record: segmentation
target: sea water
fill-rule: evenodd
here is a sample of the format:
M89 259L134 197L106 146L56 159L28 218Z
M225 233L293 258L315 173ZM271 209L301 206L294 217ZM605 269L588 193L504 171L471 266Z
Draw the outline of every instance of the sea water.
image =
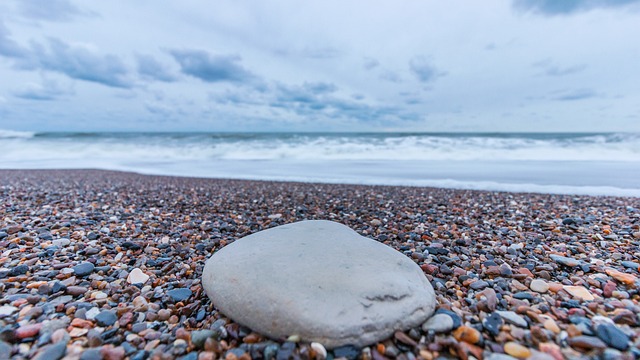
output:
M151 174L244 179L363 184L426 186L466 189L572 194L640 196L640 134L630 133L119 133L94 132L74 133L52 132L24 132L0 130L0 169L36 169L71 168L120 170Z

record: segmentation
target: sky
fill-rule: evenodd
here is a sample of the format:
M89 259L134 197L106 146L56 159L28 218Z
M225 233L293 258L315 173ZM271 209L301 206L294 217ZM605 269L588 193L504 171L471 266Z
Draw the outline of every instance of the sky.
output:
M575 132L625 131L640 132L640 0L348 1L227 1L183 0L179 1L3 0L0 4L0 129L31 131L316 131Z

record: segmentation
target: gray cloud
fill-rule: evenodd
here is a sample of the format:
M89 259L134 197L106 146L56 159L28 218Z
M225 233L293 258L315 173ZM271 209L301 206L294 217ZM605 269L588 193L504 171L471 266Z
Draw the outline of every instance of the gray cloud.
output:
M343 53L336 48L327 46L329 47L306 47L300 52L303 57L315 59L326 59L339 57Z
M627 6L633 4L640 3L640 0L513 0L513 7L522 11L529 11L546 15L566 15L591 10L597 8L617 8Z
M0 55L14 59L15 65L18 69L27 70L43 70L61 73L71 78L97 83L111 87L128 88L133 85L127 77L128 70L120 58L113 55L103 55L88 47L68 44L58 39L49 38L44 45L32 41L29 47L22 47L11 39L9 31L0 22Z
M562 101L574 101L587 99L591 98L598 97L598 93L591 89L575 89L577 90L566 91L561 93L557 96L553 98L553 100Z
M372 105L358 100L363 98L344 98L336 96L337 88L333 84L318 85L323 83L306 83L301 86L290 86L278 83L274 91L274 99L269 103L271 107L282 109L309 118L324 117L350 119L370 123L381 123L401 120L416 119L417 115L405 112L400 108L394 106Z
M365 70L370 70L375 68L379 66L380 64L380 63L377 59L371 58L365 58L364 61L363 66Z
M128 77L128 72L127 68L120 58L114 55L102 55L91 49L83 46L71 45L57 39L48 39L48 47L34 44L29 56L20 63L20 67L27 69L43 69L58 72L66 75L70 78L92 82L112 87L123 88L129 88L133 86Z
M395 72L390 70L384 70L380 75L380 79L390 82L397 83L403 82L400 76Z
M573 74L578 73L583 71L588 67L584 64L580 64L569 66L563 67L555 64L550 60L543 60L533 64L534 67L542 69L543 74L549 76L555 77L559 77Z
M41 83L29 83L22 89L14 91L12 95L16 97L29 100L46 101L54 100L61 97L72 93L71 89L63 89L56 81L50 80L45 80Z
M81 10L70 2L69 0L18 0L18 9L23 16L36 20L51 21L69 21L78 16L89 16L94 15L94 13Z
M137 55L137 70L141 77L150 80L155 80L165 82L172 82L177 80L177 78L168 68L153 57L148 55Z
M241 57L233 55L212 55L205 51L199 50L171 50L169 52L179 64L183 73L207 82L222 82L243 83L253 81L257 77L240 65Z
M444 76L446 73L438 70L431 62L424 57L419 56L413 58L409 63L410 70L416 77L419 81L424 83L428 83L432 82L438 78Z
M7 57L14 58L20 58L25 56L27 51L14 41L10 37L11 33L0 19L0 55Z

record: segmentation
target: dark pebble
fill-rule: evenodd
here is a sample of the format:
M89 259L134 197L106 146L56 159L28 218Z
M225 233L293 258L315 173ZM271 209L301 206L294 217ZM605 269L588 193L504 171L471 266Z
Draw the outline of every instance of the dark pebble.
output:
M192 295L192 291L190 289L182 288L180 289L174 289L167 292L167 295L171 297L174 302L178 302L186 300Z
M144 360L148 358L149 354L149 352L145 350L141 350L137 352L129 359L134 360Z
M95 321L96 321L98 325L104 327L113 325L117 320L117 316L115 312L111 311L102 311L95 317Z
M496 337L499 334L501 326L504 324L502 317L497 313L493 313L483 319L482 323L483 327L491 334Z
M29 270L29 266L23 264L21 265L16 266L9 271L9 276L17 276L26 274Z
M616 326L608 323L604 323L597 326L595 333L598 338L599 338L611 347L623 351L628 350L630 338Z
M435 312L438 314L444 314L449 316L453 321L453 329L456 329L462 325L462 320L460 316L459 316L454 312L450 310L443 309L439 309Z
M95 265L89 262L83 262L73 267L73 269L76 275L81 277L86 276L92 273L95 267Z
M103 358L102 356L99 348L89 348L82 353L80 357L80 360L102 360Z
M60 342L47 346L41 349L33 359L36 360L59 360L65 355L66 351L66 342L60 340Z
M344 346L338 347L333 349L334 356L337 358L341 358L342 357L346 358L350 360L354 360L358 358L358 356L360 353L359 349L351 345L346 345Z
M288 360L293 357L293 353L296 347L296 344L292 342L284 342L279 348L276 355L276 359L279 360Z

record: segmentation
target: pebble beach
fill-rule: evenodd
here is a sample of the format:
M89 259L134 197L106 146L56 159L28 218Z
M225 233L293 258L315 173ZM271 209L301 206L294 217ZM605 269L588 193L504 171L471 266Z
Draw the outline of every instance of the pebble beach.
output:
M231 180L142 175L120 172L89 170L0 170L0 359L204 359L246 360L329 359L402 360L427 359L635 359L640 357L640 278L640 198L608 197L512 193L413 187L371 186ZM302 220L330 220L342 223L362 235L399 250L421 267L436 292L437 308L435 317L418 327L397 332L390 338L364 348L345 346L328 351L320 344L304 343L294 336L271 340L220 314L202 289L200 281L205 261L216 251L240 238L265 229Z

